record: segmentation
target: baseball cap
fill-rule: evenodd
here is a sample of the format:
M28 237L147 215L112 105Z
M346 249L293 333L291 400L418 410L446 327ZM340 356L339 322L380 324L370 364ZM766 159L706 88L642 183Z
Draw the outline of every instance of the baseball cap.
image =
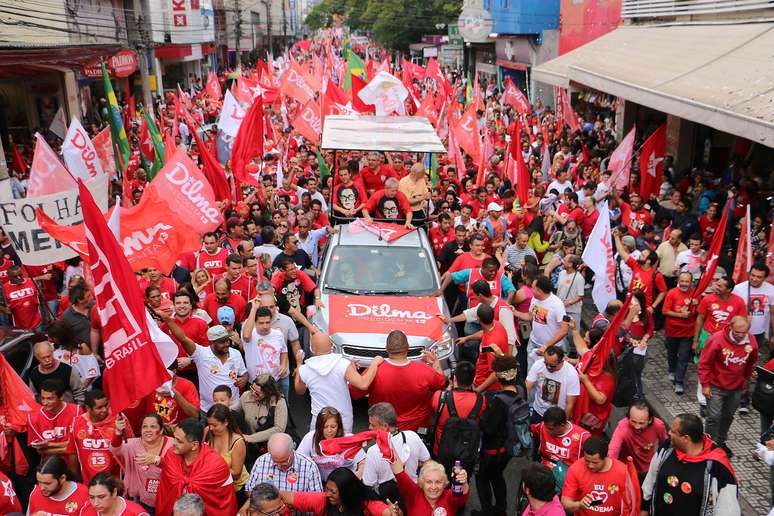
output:
M235 320L235 314L233 308L229 306L222 306L218 308L217 315L217 319L219 323L224 324L233 325Z
M494 202L490 202L487 208L487 211L503 211L503 208L498 203Z
M213 342L224 339L229 337L229 332L224 326L220 325L215 325L207 330L207 337L210 342Z

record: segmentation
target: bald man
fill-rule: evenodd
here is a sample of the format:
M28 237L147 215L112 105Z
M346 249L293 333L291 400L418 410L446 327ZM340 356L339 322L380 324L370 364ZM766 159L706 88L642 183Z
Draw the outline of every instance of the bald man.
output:
M730 457L731 453L725 444L734 414L739 405L742 389L750 380L757 360L759 351L756 339L749 333L750 325L745 316L734 316L728 326L712 334L706 342L700 357L697 370L703 393L707 400L706 432Z
M378 356L374 358L368 368L362 375L358 373L356 365L337 353L332 353L332 342L329 336L322 331L318 331L311 336L311 350L314 356L307 359L304 364L295 371L294 387L297 394L303 395L308 388L311 396L311 419L310 430L314 430L318 413L325 407L336 407L341 414L345 433L352 433L353 415L352 403L348 387L348 383L357 389L364 391L368 390L376 375L378 367L383 361L382 357Z
M49 340L42 340L34 344L33 352L39 365L29 371L29 384L33 392L38 396L40 392L40 387L45 380L52 379L58 379L65 388L63 400L68 403L84 404L85 398L85 390L82 379L79 373L69 365L54 358L54 346Z

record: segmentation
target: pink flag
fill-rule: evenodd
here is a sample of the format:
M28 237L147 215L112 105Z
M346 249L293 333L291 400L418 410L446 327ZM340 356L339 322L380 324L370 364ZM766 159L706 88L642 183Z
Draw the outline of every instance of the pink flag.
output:
M630 173L635 135L636 127L632 127L630 131L611 155L607 167L610 177L606 183L609 190L626 188L630 180Z
M111 135L109 127L106 127L91 140L94 147L105 174L112 179L116 177L117 173L116 165L112 143Z
M37 197L69 190L75 188L75 182L73 178L65 168L59 158L49 146L40 134L35 133L36 144L30 173L28 191L27 193L28 197Z

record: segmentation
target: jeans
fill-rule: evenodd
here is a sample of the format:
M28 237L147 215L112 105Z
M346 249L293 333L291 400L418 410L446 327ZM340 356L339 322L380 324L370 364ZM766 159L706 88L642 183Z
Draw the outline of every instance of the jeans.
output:
M645 399L644 390L642 380L642 376L644 369L646 360L646 356L642 355L634 354L632 358L632 362L634 367L635 375L635 386L636 388L635 399Z
M494 454L484 453L483 450L480 455L479 468L475 476L478 495L482 512L484 513L505 514L507 489L504 477L504 470L508 465L510 458L507 454L498 452Z
M286 400L288 400L289 392L290 375L283 377L276 381L279 388Z
M684 384L684 380L688 366L690 362L692 353L692 337L666 337L667 356L669 372L674 374L674 384L682 386Z
M572 332L568 332L567 337L558 343L564 350L566 354L570 355L574 357L577 356L577 351L575 346L573 337ZM580 312L576 313L567 312L567 315L571 316L575 323L577 329L580 331L582 324L582 315Z
M741 390L727 390L721 389L715 386L711 386L712 397L707 400L707 414L705 426L705 431L713 440L717 444L725 444L728 435L728 432L739 404L741 396Z
M459 357L460 361L467 361L475 365L477 361L479 352L480 340L470 340L465 342L459 350ZM478 332L481 328L480 324L476 322L466 322L464 326L464 333L466 336Z

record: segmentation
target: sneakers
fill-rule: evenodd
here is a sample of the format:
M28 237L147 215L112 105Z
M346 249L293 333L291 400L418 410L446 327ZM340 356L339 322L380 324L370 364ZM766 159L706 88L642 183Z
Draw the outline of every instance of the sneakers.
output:
M738 411L739 415L745 415L749 414L749 410L748 406L744 405L740 405L738 408Z
M670 372L668 375L670 382L674 383L675 381L675 376L673 372Z
M748 392L743 392L741 396L740 403L738 409L738 413L741 415L745 415L749 414L750 397Z
M700 404L700 417L705 418L706 418L707 407L706 404Z
M683 385L677 384L675 384L674 389L675 394L682 395L684 394L684 389Z

